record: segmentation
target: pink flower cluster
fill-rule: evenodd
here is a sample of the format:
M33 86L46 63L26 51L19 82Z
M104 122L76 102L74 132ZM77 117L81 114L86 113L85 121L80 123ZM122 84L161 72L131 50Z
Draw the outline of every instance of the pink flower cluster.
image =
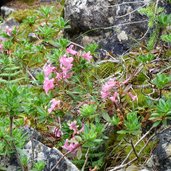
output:
M81 129L79 131L78 129L79 125L77 125L77 121L75 120L73 121L69 123L68 122L69 129L74 131L71 139L69 141L67 138L63 147L62 145L63 149L64 149L68 151L69 152L73 152L71 153L76 154L78 150L78 147L80 147L80 145L78 141L76 140L75 135L77 135L84 131L84 124L83 124Z
M44 80L43 89L45 90L46 94L47 94L49 90L54 89L55 85L54 84L55 79L53 78L49 79L51 73L55 72L56 68L54 67L50 64L45 64L44 68L43 66L44 78L45 76Z
M73 49L74 46L72 45L70 45L66 50L67 53L73 55L78 55L78 52L74 50ZM87 52L85 52L80 55L85 59L90 62L91 58L92 60L92 55L90 53L90 51L86 53Z
M58 80L58 81L62 79L66 80L67 79L71 77L72 75L71 70L73 66L72 61L73 63L74 59L73 57L68 57L65 55L63 56L59 59L60 63L60 69L63 71L55 74L57 74L56 77Z
M126 80L121 83L114 78L115 79L111 79L106 82L102 87L101 91L101 95L102 99L110 99L112 102L117 103L120 101L119 92L118 94L118 89L119 89L123 86L128 83L129 79ZM131 92L129 92L125 94L128 94L130 98L134 101L137 100L137 95L134 96Z
M73 153L71 154L76 154L78 150L78 147L80 147L80 143L79 145L78 141L75 140L75 138L73 138L70 140L66 139L64 145L61 147L66 150L68 150L66 151Z
M73 64L72 63L74 59L72 58L74 57L68 57L66 55L62 56L59 60L60 64L60 67L61 71L59 72L58 73L56 67L52 66L51 64L47 64L43 67L44 77L45 77L44 80L43 89L45 90L46 94L50 91L48 90L50 90L54 89L55 85L55 81L57 82L63 79L65 80L71 77L72 73L70 72L72 68ZM49 79L50 75L51 77L51 72L52 73L56 74L56 77L54 78Z
M60 128L56 127L55 127L53 131L53 132L55 136L55 137L60 138L63 134L62 130Z
M78 127L77 122L75 119L73 122L68 123L69 129L74 131L73 136L76 136L74 135L79 134L84 131L84 124L83 124L81 129L79 131L78 129L79 125Z

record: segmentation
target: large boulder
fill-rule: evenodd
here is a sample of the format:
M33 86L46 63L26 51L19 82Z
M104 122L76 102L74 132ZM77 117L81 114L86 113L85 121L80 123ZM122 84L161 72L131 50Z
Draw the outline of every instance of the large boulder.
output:
M145 6L148 2L148 0L140 1L142 0L128 0L126 3L122 0L66 0L65 3L64 16L67 21L68 19L71 29L66 30L72 40L80 34L88 31L88 33L79 40L84 46L87 43L96 42L100 44L103 48L114 54L122 54L125 52L140 39L141 39L147 30L147 18L139 14L138 9Z

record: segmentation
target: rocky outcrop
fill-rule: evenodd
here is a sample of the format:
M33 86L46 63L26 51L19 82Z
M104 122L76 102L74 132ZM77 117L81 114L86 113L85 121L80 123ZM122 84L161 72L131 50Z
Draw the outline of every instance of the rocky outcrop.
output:
M6 6L1 6L0 10L1 8L1 15L3 18L7 18L11 13L15 11L14 9Z
M65 157L63 157L63 155L60 151L55 148L50 148L46 146L40 142L36 140L33 140L28 142L23 150L23 152L28 158L30 162L33 153L32 153L34 150L34 161L36 162L40 161L44 161L46 165L43 171L50 171L56 164L56 167L52 170L55 171L79 171L77 167ZM30 164L29 162L28 168L30 168ZM59 159L61 161L58 163Z
M158 171L171 171L171 128L168 128L157 135L158 144L154 150L151 157L147 163L147 166L153 171L153 170Z
M143 16L138 13L138 9L145 6L148 2L148 0L144 1L137 0L135 1L133 0L125 2L121 0L75 0L69 1L71 0L66 0L65 5L64 15L66 20L68 20L71 27L67 32L74 41L74 37L77 37L80 33L87 32L86 39L84 35L80 41L83 44L85 44L93 41L99 43L101 47L114 54L122 54L125 52L139 40L142 38L147 30L147 17Z
M34 163L41 161L43 161L45 164L43 171L79 171L79 169L69 160L65 157L63 155L59 150L55 148L51 148L47 146L42 143L41 142L43 138L40 133L35 130L31 128L22 128L24 134L26 134L29 140L24 147L20 152L24 158L25 155L28 159L28 165L27 163L28 170L31 170L32 161L34 160ZM9 171L16 171L20 170L19 166L15 157L15 155L14 154L12 158L5 157L1 157L0 155L0 170ZM33 153L34 151L34 155Z

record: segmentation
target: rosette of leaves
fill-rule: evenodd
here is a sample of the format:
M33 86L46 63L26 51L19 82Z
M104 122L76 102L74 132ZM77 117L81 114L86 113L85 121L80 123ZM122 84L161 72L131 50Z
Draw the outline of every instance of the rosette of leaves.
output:
M139 121L139 119L137 115L137 112L131 112L127 114L124 120L124 124L125 128L123 130L117 131L117 133L122 134L126 134L135 135L139 134L141 129L141 125Z
M168 120L171 120L171 98L170 98L166 100L162 99L160 99L156 106L156 111L151 114L150 120L153 120L154 122L153 126L158 126L159 124L163 124L165 127L167 124Z

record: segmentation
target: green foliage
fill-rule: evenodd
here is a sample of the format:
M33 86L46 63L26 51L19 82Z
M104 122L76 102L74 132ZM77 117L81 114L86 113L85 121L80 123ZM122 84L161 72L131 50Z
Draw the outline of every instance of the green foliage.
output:
M162 99L160 99L156 107L156 111L151 114L150 120L151 120L155 121L153 125L153 126L157 126L162 123L165 126L167 126L167 121L171 119L171 98L170 98L166 100Z
M17 128L16 127L13 131L13 137L11 137L10 133L8 127L9 129L9 126L10 122L8 118L1 117L0 126L0 148L1 146L0 151L0 156L4 156L14 154L15 152L14 146L15 147L19 149L24 147L25 143L25 142L27 139L26 135L22 133L24 132L23 131Z
M1 106L0 112L8 114L12 116L15 116L23 112L24 107L27 105L28 99L30 95L29 88L24 87L14 84L9 84L5 87L6 88L0 89L0 108Z
M165 87L171 80L171 77L166 75L167 74L159 74L161 73L157 74L155 78L152 80L152 83L156 85L157 88L161 89Z
M85 51L88 52L89 52L90 50L91 54L95 54L96 51L98 47L99 46L95 43L91 43L93 44L89 44L85 47Z
M141 8L139 11L140 14L145 15L149 18L148 25L149 28L153 28L154 25L156 21L156 15L161 14L159 13L163 12L164 9L160 7L156 9L155 4L156 3L152 4L144 8Z
M125 129L117 132L120 134L129 134L134 135L139 134L141 127L139 120L139 118L137 116L137 112L132 112L128 113L124 121L124 123Z
M96 145L102 142L103 140L97 137L103 132L104 128L104 126L102 124L98 123L95 124L97 125L91 124L86 124L84 130L84 131L81 137L82 137L82 138L85 143L83 145L84 147L93 148L95 147L95 143Z
M154 55L152 54L145 54L147 55L142 55L138 56L138 59L136 59L140 62L145 63L149 62L154 59Z
M25 126L30 126L44 134L45 141L54 141L52 146L55 146L64 152L68 152L70 157L78 166L84 170L83 166L85 161L85 171L92 167L103 170L104 156L109 156L110 161L116 159L118 164L132 148L131 143L135 144L139 140L142 128L146 130L153 125L166 124L170 117L171 106L170 101L167 97L170 80L170 61L166 59L164 48L158 48L161 40L170 43L170 32L163 29L170 25L170 15L163 14L163 9L156 7L153 3L141 10L141 14L145 14L149 19L149 27L152 32L146 48L136 48L136 51L129 55L122 56L117 64L110 60L97 62L92 59L87 61L83 55L86 52L91 52L95 60L98 52L96 44L90 44L83 48L75 43L72 50L77 51L75 55L65 50L73 43L62 37L63 29L68 28L67 21L60 17L60 11L50 6L44 6L37 10L32 10L32 15L28 15L29 12L18 17L18 21L21 22L20 26L12 31L11 36L4 32L0 35L7 39L2 44L2 48L0 56L0 114L1 118L0 125L0 155L8 155L16 153L16 148L22 148L25 143L25 137L19 128ZM38 161L31 170L43 170L45 163ZM44 90L46 86L46 79L51 81L54 79L53 85L45 95ZM20 153L21 162L27 171L28 159ZM105 144L109 136L111 144L111 152L106 152L108 148ZM141 150L145 144L145 139L136 148L137 152ZM69 74L61 73L69 68L72 68ZM147 148L143 155L149 154L151 148ZM102 93L106 93L110 97L104 98L101 97ZM66 58L61 65L61 58L65 55L67 59ZM139 162L146 159L144 156L140 156ZM157 103L152 99L162 97ZM54 128L58 130L59 135L54 134ZM71 148L75 143L77 144L76 149ZM160 69L161 64L163 68L167 67L165 71ZM117 150L118 143L120 146L121 152ZM72 64L68 66L69 60L73 60ZM64 144L67 139L70 146L66 143L64 149ZM161 29L163 34L159 40ZM129 159L135 157L133 153ZM127 144L130 148L124 149ZM50 66L46 71L45 66ZM105 86L102 89L102 82ZM38 74L33 72L38 70ZM56 105L56 101L61 104ZM128 144L124 143L124 138ZM52 112L48 109L53 108ZM17 17L17 13L13 16ZM33 33L31 37L29 33ZM44 73L48 71L50 74ZM149 123L149 127L145 125Z
M92 118L96 116L95 114L96 112L97 106L95 105L88 105L86 104L83 106L82 107L80 110L80 115L83 117L87 117Z
M163 13L159 15L158 18L158 22L160 26L165 27L171 24L171 14L168 15L168 14Z
M0 69L0 84L4 85L5 83L5 85L11 83L24 83L26 81L26 77L22 69L19 65L16 64L16 61L11 58L10 58L5 55L3 55L0 62L0 66L3 66Z
M170 43L171 43L171 34L163 34L161 37L162 41L164 41Z
M42 171L43 170L45 166L45 162L43 161L38 161L38 162L34 164L33 169L30 171Z

